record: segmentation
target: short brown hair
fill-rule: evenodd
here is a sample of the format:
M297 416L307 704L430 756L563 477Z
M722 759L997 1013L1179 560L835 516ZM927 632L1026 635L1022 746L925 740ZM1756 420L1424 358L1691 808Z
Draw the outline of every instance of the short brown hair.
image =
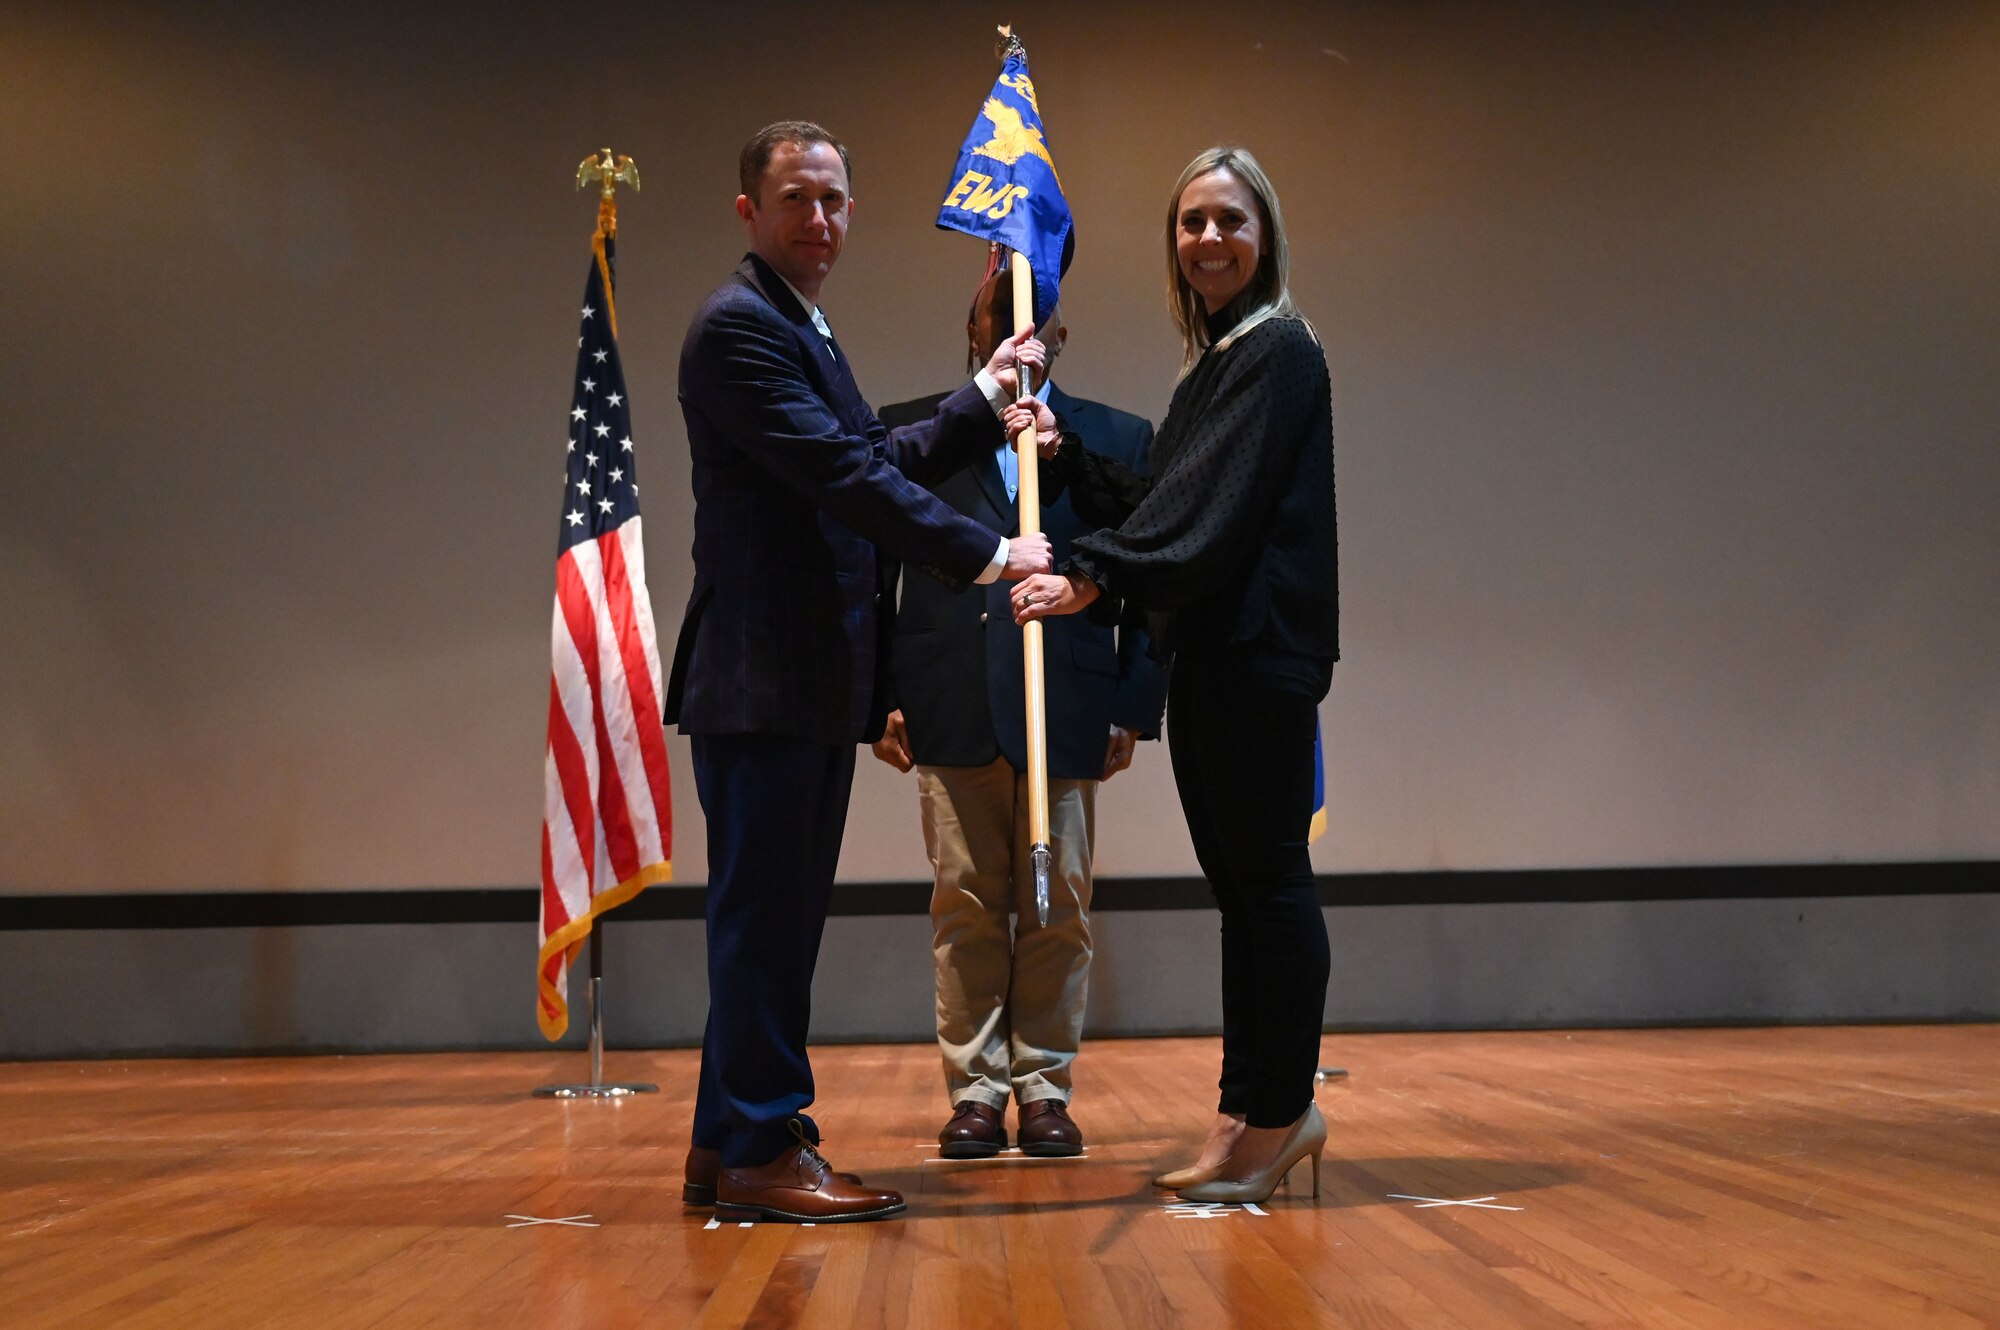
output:
M792 144L803 148L822 143L831 147L838 153L852 188L852 170L848 150L835 136L818 124L800 119L774 122L763 128L745 144L739 155L739 191L756 202L760 185L776 147L782 144Z

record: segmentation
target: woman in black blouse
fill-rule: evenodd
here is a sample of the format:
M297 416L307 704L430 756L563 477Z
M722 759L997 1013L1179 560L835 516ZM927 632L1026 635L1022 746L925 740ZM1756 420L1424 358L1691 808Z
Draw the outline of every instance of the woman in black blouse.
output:
M1189 163L1174 191L1166 237L1170 308L1184 341L1187 364L1151 453L1149 484L1064 437L1054 464L1080 515L1111 528L1077 539L1061 572L1024 579L1013 593L1017 620L1073 613L1097 603L1096 614L1145 611L1157 653L1173 652L1168 729L1175 778L1196 852L1221 909L1224 1037L1218 1117L1195 1164L1155 1179L1191 1200L1264 1200L1293 1163L1311 1158L1315 1191L1326 1126L1313 1103L1330 952L1307 850L1317 704L1327 693L1338 652L1334 480L1328 371L1316 335L1289 297L1287 247L1277 196L1256 160L1240 149L1215 148Z

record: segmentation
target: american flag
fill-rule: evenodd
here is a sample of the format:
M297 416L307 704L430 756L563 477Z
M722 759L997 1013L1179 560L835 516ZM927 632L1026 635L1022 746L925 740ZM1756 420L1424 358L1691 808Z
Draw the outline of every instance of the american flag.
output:
M598 915L672 875L668 762L661 716L661 666L646 579L629 409L615 336L613 222L601 221L586 286L566 444L566 462L556 570L541 859L542 880L537 1018L548 1039L561 1037L568 1025L567 968Z

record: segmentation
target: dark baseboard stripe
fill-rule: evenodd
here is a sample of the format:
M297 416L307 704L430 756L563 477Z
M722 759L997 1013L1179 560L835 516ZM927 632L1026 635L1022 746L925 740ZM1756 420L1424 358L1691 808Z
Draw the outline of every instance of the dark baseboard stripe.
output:
M2000 861L1864 864L1794 864L1329 874L1318 878L1319 899L1328 907L1608 902L1968 894L2000 892ZM539 893L531 887L406 890L0 895L0 931L409 924L530 923L537 918ZM1212 906L1206 881L1197 877L1123 878L1100 878L1093 891L1095 911L1186 910ZM837 916L924 915L928 909L930 885L918 881L837 884L830 913ZM659 886L648 890L615 913L620 920L691 920L703 917L703 893L696 887Z

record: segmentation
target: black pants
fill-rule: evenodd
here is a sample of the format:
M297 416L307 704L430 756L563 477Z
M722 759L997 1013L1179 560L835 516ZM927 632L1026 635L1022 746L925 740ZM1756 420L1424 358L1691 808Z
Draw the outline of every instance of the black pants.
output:
M1306 845L1312 810L1316 701L1304 693L1257 684L1248 659L1238 651L1177 657L1170 684L1168 730L1174 774L1196 853L1221 911L1223 1034L1219 1111L1245 1114L1249 1127L1285 1127L1298 1119L1312 1102L1330 961L1329 946Z
M789 1124L795 1117L815 1142L818 1129L805 1111L815 1095L807 1048L813 979L844 829L856 748L767 735L692 735L691 744L697 791L706 818L710 880L705 894L709 1003L693 1128L694 1144L720 1151L724 1167L758 1166L778 1156L793 1141Z

